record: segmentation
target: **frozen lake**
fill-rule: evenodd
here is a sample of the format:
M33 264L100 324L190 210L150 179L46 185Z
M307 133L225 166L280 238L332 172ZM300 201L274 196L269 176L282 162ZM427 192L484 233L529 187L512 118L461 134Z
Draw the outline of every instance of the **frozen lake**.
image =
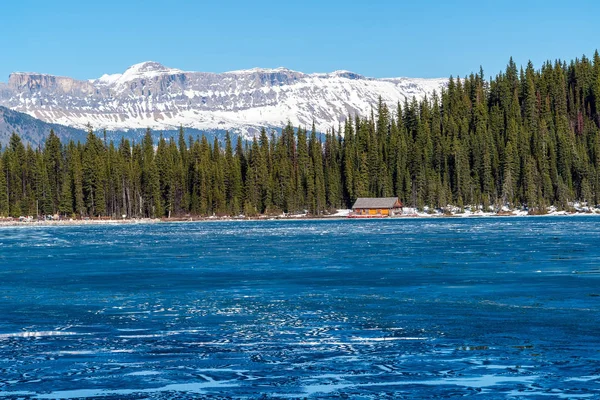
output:
M0 398L76 398L83 397L151 399L212 397L321 398L443 398L475 395L479 398L598 398L600 394L600 218L590 217L505 218L231 222L102 226L0 228Z

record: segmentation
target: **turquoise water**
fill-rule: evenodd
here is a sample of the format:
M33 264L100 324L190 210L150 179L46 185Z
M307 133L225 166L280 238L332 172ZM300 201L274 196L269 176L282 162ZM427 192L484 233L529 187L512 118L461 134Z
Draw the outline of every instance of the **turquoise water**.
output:
M257 398L449 398L475 395L480 398L600 398L600 219L592 217L508 218L232 222L99 226L0 228L0 398L186 398L210 397Z

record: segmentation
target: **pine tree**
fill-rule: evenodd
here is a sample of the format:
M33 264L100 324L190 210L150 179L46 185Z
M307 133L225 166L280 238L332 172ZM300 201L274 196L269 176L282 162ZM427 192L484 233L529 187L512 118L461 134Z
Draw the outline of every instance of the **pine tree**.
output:
M142 142L142 170L141 181L143 193L143 204L144 216L153 218L163 216L163 206L160 194L160 178L158 168L156 164L151 131L148 128Z
M311 168L310 168L313 172L313 176L308 178L314 182L314 193L312 197L312 204L309 204L309 211L314 215L321 215L325 209L326 203L326 196L324 176L322 154L322 145L316 136L316 130L313 123L313 128L311 133L311 137L309 141L309 153Z
M36 206L36 213L38 217L41 215L52 215L54 211L52 188L51 187L48 175L48 171L42 155L38 153L36 154L35 173L35 184Z
M74 210L80 217L86 214L83 185L83 169L81 157L81 150L71 141L68 152L70 156L73 174L73 200Z
M48 195L52 205L52 213L58 210L61 199L62 184L63 172L62 167L63 163L62 146L59 138L55 134L53 130L50 130L50 133L45 143L44 154L44 160L47 170L46 174L48 178L49 187L49 191Z
M73 194L72 189L73 185L71 177L68 175L63 177L60 198L60 202L58 210L60 214L65 216L69 216L73 214Z
M85 206L87 215L94 216L103 216L106 210L105 195L105 166L103 154L105 149L102 140L97 137L90 128L88 134L86 144L84 145L82 157L82 188Z
M0 217L7 217L9 213L9 202L7 182L6 176L7 174L7 170L5 167L2 156L0 159ZM0 151L2 150L0 146Z
M28 211L26 206L27 198L26 186L27 186L25 178L26 174L24 170L26 166L26 158L25 149L18 134L13 133L10 138L9 145L5 152L6 160L5 162L7 171L7 181L9 201L9 214L14 217L20 217L23 210Z

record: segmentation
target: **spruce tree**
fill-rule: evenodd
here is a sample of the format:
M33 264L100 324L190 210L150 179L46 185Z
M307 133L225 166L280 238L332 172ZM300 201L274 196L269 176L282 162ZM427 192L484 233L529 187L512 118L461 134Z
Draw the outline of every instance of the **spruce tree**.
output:
M7 169L6 169L3 161L3 157L0 157L0 217L7 217L9 213L9 202L7 182L6 176L7 174Z

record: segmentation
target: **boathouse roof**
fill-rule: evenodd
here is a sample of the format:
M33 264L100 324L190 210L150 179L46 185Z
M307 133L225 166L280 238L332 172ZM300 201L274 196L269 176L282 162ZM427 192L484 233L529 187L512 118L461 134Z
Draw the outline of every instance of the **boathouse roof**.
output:
M389 197L385 198L358 198L352 207L352 209L382 209L401 208L402 206L397 197Z

